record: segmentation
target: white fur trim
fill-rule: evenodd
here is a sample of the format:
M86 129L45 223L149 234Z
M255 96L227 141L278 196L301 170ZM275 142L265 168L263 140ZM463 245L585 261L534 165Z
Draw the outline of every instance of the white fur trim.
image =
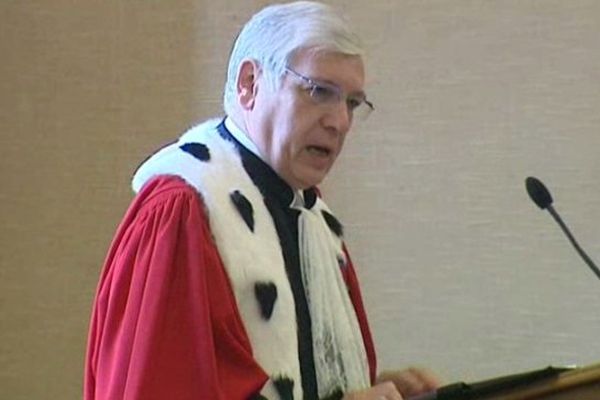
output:
M233 143L222 139L216 129L220 121L211 120L188 131L177 142L159 151L138 169L133 180L133 187L136 192L155 175L175 175L181 177L201 194L208 212L211 229L232 285L240 313L250 340L255 358L270 377L286 377L294 380L294 399L302 399L302 389L298 352L295 302L287 276L278 236L270 214L264 205L262 196L245 171ZM277 299L269 321L262 318L259 305L254 290L255 282L273 282L277 287ZM230 193L238 189L252 204L254 211L254 234L250 231L230 199ZM179 149L184 143L203 143L208 147L211 159L205 163ZM269 399L277 399L278 395L270 380L261 392Z

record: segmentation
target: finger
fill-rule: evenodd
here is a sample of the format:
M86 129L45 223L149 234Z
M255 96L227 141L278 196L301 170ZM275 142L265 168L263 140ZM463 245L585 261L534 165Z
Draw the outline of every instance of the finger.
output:
M381 389L382 393L381 399L382 398L386 400L403 400L403 398L393 382L384 382L380 384L376 386L376 387Z
M348 393L344 396L344 400L403 400L403 397L392 382L381 382L370 388L366 389L356 392Z
M408 396L412 396L424 393L427 389L423 382L420 380L419 376L409 369L405 371L397 377L394 381L399 390L403 395Z
M423 368L410 368L409 370L416 378L416 379L420 381L422 385L424 390L429 391L435 390L435 389L439 388L442 384L441 380L434 374L430 370Z
M429 371L419 368L409 368L409 369L398 371L386 371L379 376L378 381L392 381L396 386L402 395L407 396L412 396L424 394L432 391L439 387L439 380Z

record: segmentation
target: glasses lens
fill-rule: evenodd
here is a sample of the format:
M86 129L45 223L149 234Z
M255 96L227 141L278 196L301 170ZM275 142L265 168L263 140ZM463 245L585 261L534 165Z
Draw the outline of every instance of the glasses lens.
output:
M308 86L305 86L312 100L317 104L337 104L343 100L343 94L341 89L336 86L317 82L312 79L302 75L290 68L286 68L286 72L290 73L297 78L303 81ZM353 119L362 120L366 119L374 109L373 105L363 96L354 96L350 95L345 100L346 105L349 113Z
M339 101L340 96L339 92L336 88L323 85L319 84L314 84L311 88L310 94L312 99L316 102L322 104L330 104Z

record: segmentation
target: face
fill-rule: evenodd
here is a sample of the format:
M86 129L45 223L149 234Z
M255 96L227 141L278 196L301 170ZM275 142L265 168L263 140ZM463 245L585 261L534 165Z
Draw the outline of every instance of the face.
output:
M346 135L352 123L352 116L343 97L339 102L324 104L317 103L311 95L310 86L298 76L288 72L283 76L281 87L272 91L264 77L255 71L252 89L248 89L245 105L244 120L246 131L256 145L265 161L294 189L304 189L320 183L330 170L342 149ZM298 74L318 82L332 85L340 89L345 96L362 95L364 82L364 68L362 60L359 56L351 56L329 52L299 52L293 64L288 66Z

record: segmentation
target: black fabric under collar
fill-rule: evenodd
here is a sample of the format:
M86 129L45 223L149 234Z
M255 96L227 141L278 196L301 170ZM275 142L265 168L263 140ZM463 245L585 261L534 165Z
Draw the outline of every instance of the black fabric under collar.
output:
M265 205L272 217L280 242L287 274L294 299L297 325L299 362L304 400L318 398L317 382L313 356L312 331L312 324L302 278L299 250L298 235L298 219L300 211L291 207L294 196L292 188L268 165L257 156L242 145L226 128L223 121L218 127L218 132L224 139L233 142L240 154L243 166L254 183L260 191L265 201ZM304 197L305 207L309 208L313 207L316 201L316 190L312 188L304 191Z
M263 196L277 199L277 201L288 207L292 204L294 193L293 189L267 164L256 155L240 143L227 129L223 120L217 127L219 134L225 139L234 143L239 150L244 168L254 183L259 189ZM309 209L313 207L317 198L316 188L310 188L303 191L305 208Z

